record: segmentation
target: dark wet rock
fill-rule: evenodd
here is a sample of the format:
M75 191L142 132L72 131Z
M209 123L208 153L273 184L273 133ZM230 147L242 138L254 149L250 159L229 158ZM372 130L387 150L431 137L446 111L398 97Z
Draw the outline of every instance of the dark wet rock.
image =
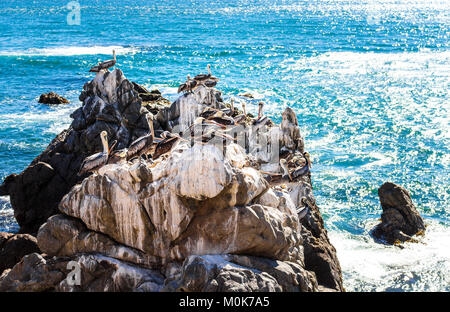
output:
M405 188L391 182L386 182L379 188L378 192L383 212L381 216L381 223L376 226L372 232L372 235L376 238L391 244L399 243L412 240L414 235L423 234L425 230L425 225L423 220L412 201L410 194Z
M342 272L339 261L337 257L336 250L329 240L327 232L324 226L323 220L318 207L315 204L305 218L301 219L302 227L302 236L304 240L305 269L315 272L318 283L322 286L339 291L343 291Z
M54 92L50 92L48 93L42 94L39 99L39 103L48 104L66 104L70 102L65 98L59 95Z
M12 267L22 259L22 257L28 254L36 252L40 252L37 243L37 239L31 235L25 234L15 234L0 232L0 275L5 270Z

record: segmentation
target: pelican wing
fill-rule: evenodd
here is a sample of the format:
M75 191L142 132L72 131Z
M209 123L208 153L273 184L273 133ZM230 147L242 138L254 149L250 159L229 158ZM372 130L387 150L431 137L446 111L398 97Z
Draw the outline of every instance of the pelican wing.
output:
M292 178L295 179L304 175L305 175L310 172L308 163L306 163L306 165L298 169L294 170L291 174Z
M103 152L99 152L99 153L94 154L85 158L80 167L79 175L81 175L99 168L106 164L108 159L108 154Z

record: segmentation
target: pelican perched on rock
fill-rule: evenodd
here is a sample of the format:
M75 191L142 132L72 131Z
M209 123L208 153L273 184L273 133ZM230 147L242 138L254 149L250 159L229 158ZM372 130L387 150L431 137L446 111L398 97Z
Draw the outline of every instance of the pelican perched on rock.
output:
M235 122L233 118L228 116L222 111L218 110L216 113L208 117L207 116L207 120L213 121L219 124L224 126L233 125L235 124Z
M127 158L128 149L124 148L122 149L114 151L111 151L108 160L107 164L115 164L119 163L126 162Z
M214 127L218 127L223 129L227 127L216 122L214 121L205 119L204 117L197 117L191 125L184 131L182 135L184 137L189 131L190 135L190 136L194 136L195 134L199 129L199 128L196 127L202 127L200 128L201 132L203 132L204 127L212 126Z
M258 113L258 117L257 119L253 121L253 125L263 125L267 123L269 119L265 116L263 114L263 108L264 104L261 100L258 104L259 106Z
M210 64L207 65L208 74L200 74L195 76L194 79L195 80L198 82L203 82L209 80L217 81L220 79L216 77L214 77L211 75L211 71Z
M299 220L303 218L309 213L310 209L312 209L314 204L308 199L308 198L304 197L301 199L301 203L305 206L302 208L297 209L297 212Z
M154 137L153 120L149 117L149 113L146 116L148 124L150 129L150 133L139 138L132 142L128 149L127 154L127 160L131 160L132 158L139 157L142 155L147 155L152 148L152 145Z
M109 68L115 65L116 63L116 54L114 49L113 51L113 59L102 62L97 65L90 68L89 72L99 72L100 70L104 70Z
M306 162L304 166L293 171L291 175L293 180L301 176L305 175L310 172L311 164L310 155L308 152L304 152L303 155L305 159Z
M277 173L273 173L262 171L260 172L267 175L269 176L265 178L268 182L273 183L279 183L283 182L292 181L292 177L290 173L286 159L281 158L279 162L281 170L281 174Z
M160 156L169 152L178 144L181 139L181 137L177 135L173 135L172 137L168 137L157 143L154 153L153 152L152 159L154 160L158 159Z
M96 172L107 163L109 155L109 150L107 136L107 131L101 131L100 136L103 148L103 151L92 155L85 158L80 167L78 175L80 176L86 173L91 172Z
M188 73L186 82L180 85L178 89L178 93L183 92L191 92L196 88L198 84L196 80L194 80L190 79L190 75Z

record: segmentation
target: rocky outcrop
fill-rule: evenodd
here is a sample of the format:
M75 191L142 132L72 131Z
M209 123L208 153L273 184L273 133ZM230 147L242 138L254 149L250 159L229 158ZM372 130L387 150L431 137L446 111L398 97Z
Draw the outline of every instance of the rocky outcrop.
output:
M133 83L126 79L120 69L110 72L102 72L96 75L95 79L84 85L79 99L84 103L71 114L73 121L69 129L62 131L38 157L21 173L8 176L0 187L0 195L9 195L16 219L20 227L20 233L27 233L36 234L39 227L51 216L58 212L57 207L61 199L73 186L84 178L77 175L81 163L85 157L101 150L101 142L98 134L103 130L107 131L109 141L118 140L117 149L127 147L134 140L149 131L149 126L145 115L152 114L144 108ZM159 126L155 122L155 127Z
M52 91L52 92L42 94L39 99L39 103L55 105L58 104L65 104L69 103L69 100L59 95Z
M36 252L40 252L38 247L36 238L30 235L26 234L15 234L0 232L0 274L6 269L11 268L22 259L23 256Z
M408 191L402 187L391 182L386 182L379 188L378 193L383 211L381 218L381 223L376 226L372 232L373 236L389 244L394 244L414 240L413 236L424 233L425 229L425 225L423 220L416 209L414 204Z
M22 180L30 181L26 185L37 183L33 175L46 177L45 182L35 186L34 193L53 187L54 180L61 176L66 183L54 198L55 210L42 209L42 223L37 234L38 244L42 254L30 254L0 277L0 290L41 291L142 291L317 291L325 289L343 290L341 271L335 251L328 239L318 207L312 205L305 217L300 218L298 213L305 205L305 201L314 203L310 175L300 175L295 180L269 179L266 172L281 172L279 157L283 155L293 167L305 162L304 143L295 113L292 109L285 109L280 127L275 125L269 119L256 122L249 117L245 123L229 129L224 136L206 131L202 125L193 126L193 122L205 107L227 110L217 89L202 86L181 96L171 105L164 105L160 97L150 98L148 90L125 79L118 68L114 72L100 72L93 81L85 85L80 98L84 105L73 113L74 122L35 162L20 175L7 177L3 186L11 196L13 206L18 203L18 194L24 192ZM117 140L117 149L126 148L136 137L148 132L147 114L152 117L157 137L162 131L183 134L169 152L151 160L139 158L105 166L91 176L75 177L81 157L100 150L99 131L107 130L109 140ZM72 285L69 277L71 264L81 268L81 285ZM72 157L65 170L60 169L58 161L51 162L57 154ZM202 139L198 140L191 134L199 132ZM36 213L34 209L24 209L24 213ZM153 111L145 108L154 103ZM150 103L144 106L144 97Z

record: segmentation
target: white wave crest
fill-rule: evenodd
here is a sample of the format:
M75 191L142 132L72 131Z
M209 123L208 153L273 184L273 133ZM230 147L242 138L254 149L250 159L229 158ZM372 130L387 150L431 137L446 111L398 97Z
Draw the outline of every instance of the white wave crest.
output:
M136 53L140 50L134 47L110 46L96 46L86 47L74 46L70 47L64 46L63 47L45 48L40 49L36 48L32 48L24 50L12 51L0 51L0 56L65 56L88 55L112 55L112 50L116 50L116 54L132 54Z

